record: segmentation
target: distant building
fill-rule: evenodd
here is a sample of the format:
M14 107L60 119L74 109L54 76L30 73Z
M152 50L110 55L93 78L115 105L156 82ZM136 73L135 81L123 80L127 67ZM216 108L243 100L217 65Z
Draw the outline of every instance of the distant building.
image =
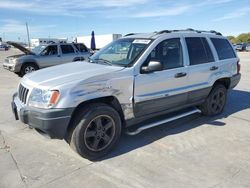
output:
M95 40L96 48L99 49L100 49L108 44L113 41L118 39L122 37L122 35L120 34L108 34L104 35L95 35ZM83 43L89 48L90 48L91 40L91 35L87 36L82 36L76 37L75 42L82 43Z
M41 45L53 43L64 43L68 41L68 39L66 38L60 38L62 39L58 38L38 38L36 39L31 39L31 47L35 47Z

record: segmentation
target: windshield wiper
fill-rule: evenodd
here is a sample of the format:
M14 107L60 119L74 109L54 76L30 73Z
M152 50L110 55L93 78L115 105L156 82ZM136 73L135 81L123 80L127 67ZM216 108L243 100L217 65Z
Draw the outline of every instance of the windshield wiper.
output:
M91 61L96 62L102 62L102 64L107 64L111 66L113 66L113 64L109 61L104 59L98 58L100 59L93 59L95 60L91 59L90 58Z

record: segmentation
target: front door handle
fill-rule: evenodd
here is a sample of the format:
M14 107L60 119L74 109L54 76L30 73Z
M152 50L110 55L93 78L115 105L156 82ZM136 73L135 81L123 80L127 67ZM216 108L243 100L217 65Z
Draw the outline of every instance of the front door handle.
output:
M217 66L213 66L209 69L212 71L217 70L219 68Z
M187 74L188 73L182 72L175 74L175 78L185 77Z

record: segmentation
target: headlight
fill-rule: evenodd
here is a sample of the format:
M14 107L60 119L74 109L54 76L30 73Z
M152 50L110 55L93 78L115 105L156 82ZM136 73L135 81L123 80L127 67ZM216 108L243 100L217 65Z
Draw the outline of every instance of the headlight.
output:
M21 61L20 60L16 58L17 59L14 59L12 60L13 64L17 64Z
M49 91L51 90L45 90L34 88L31 93L29 99L29 106L31 106L41 108L50 108L54 106L57 102L59 98L60 94L59 91L55 90Z

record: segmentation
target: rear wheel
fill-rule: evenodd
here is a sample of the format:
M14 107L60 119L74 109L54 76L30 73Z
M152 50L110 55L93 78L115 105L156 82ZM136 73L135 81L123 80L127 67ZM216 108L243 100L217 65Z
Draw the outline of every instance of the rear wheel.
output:
M21 76L25 76L24 75L35 71L38 70L38 66L36 64L32 63L27 63L22 66L22 67L19 75Z
M201 110L204 115L211 116L221 114L225 106L227 98L227 90L225 86L221 84L218 84L214 86L206 100L200 107Z
M85 109L79 111L74 122L73 122L75 129L73 130L70 142L71 147L79 153L83 157L91 160L95 160L103 156L108 153L112 149L119 139L121 132L121 120L119 115L117 111L111 107L105 104L96 104L90 106L87 110Z

